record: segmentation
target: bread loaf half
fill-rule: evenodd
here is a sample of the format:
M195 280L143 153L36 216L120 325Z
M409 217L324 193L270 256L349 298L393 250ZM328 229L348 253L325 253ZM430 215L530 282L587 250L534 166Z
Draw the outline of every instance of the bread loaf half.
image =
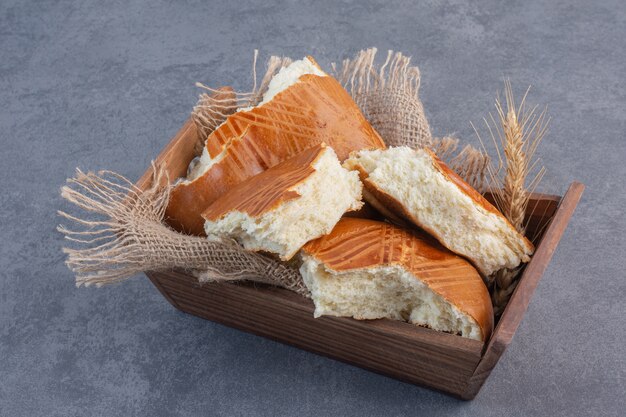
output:
M242 109L231 115L208 137L200 160L190 171L189 178L180 182L173 188L166 214L169 223L177 230L193 234L203 234L203 221L200 215L210 204L235 185L311 147L323 142L334 149L341 162L354 150L384 148L382 139L366 120L346 90L332 77L324 73L311 57L307 57L284 68L271 80L262 101L255 107Z
M346 211L357 210L362 207L361 196L362 186L355 171L346 171L341 165L333 149L321 143L235 186L207 208L202 215L206 219L205 228L207 235L227 235L239 241L246 249L276 254L283 260L289 260L307 242L330 232Z
M427 149L414 150L407 147L398 147L385 150L359 151L343 163L346 168L358 170L364 185L364 197L375 206L389 211L394 215L407 220L423 229L438 239L440 243L452 251L469 259L483 275L487 276L503 268L514 268L523 262L527 262L535 249L529 240L518 232L496 208Z
M478 340L487 340L493 328L493 311L488 291L479 274L470 263L439 245L435 240L424 234L417 234L386 223L363 219L343 218L329 234L306 244L301 251L303 260L300 271L315 303L315 317L326 315L352 317L356 319L372 319L387 318L400 320Z

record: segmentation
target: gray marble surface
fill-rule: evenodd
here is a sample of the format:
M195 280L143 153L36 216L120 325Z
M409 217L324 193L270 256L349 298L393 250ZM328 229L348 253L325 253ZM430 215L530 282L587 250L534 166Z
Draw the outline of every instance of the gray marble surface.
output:
M626 7L623 2L514 1L472 2L466 0L416 3L405 1L246 2L26 1L1 0L0 17L0 416L198 415L299 415L623 416L626 405L625 255L626 159L625 129ZM75 290L72 276L64 265L55 211L64 207L58 188L77 166L87 169L108 168L136 179L187 117L198 93L193 82L249 88L252 50L260 47L263 58L276 53L296 57L311 53L324 65L370 46L407 52L422 69L422 97L435 135L454 133L465 140L475 141L469 121L478 122L491 109L504 75L510 77L519 92L532 83L531 102L548 106L553 119L549 134L539 151L549 169L542 190L562 194L571 180L580 180L589 186L513 341L475 401L465 402L186 315L173 309L143 276L112 288Z

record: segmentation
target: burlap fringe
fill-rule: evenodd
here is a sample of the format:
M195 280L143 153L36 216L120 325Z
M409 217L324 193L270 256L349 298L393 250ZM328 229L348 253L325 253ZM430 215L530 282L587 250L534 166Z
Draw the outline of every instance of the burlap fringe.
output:
M57 228L69 240L79 245L79 249L63 248L68 257L66 264L76 275L76 286L100 285L118 282L144 271L182 269L193 273L205 281L225 281L248 280L275 285L289 289L305 296L310 296L308 291L296 269L259 254L245 250L235 242L227 240L210 241L206 238L186 235L176 232L162 222L170 193L170 188L163 169L153 166L153 177L151 186L143 191L120 175L107 171L85 173L78 169L75 178L69 179L61 191L62 197L85 211L102 216L104 220L88 220L59 211L60 215L74 223L79 229L74 231L62 225Z
M438 157L447 163L449 167L475 189L483 194L489 188L490 178L487 174L491 161L489 155L480 151L468 144L458 151L459 143L459 139L450 136L446 136L442 138L433 138L431 149L438 155Z
M207 92L201 93L197 103L194 107L191 116L197 128L199 139L203 145L206 139L213 130L223 123L225 119L239 108L253 106L257 105L262 99L263 95L267 89L272 78L280 69L289 65L293 61L287 57L271 56L268 61L266 71L260 83L257 88L257 79L256 68L258 56L258 50L255 50L252 70L254 86L251 92L235 92L231 87L222 87L218 89L214 89L201 83L195 85Z
M344 60L340 68L332 63L333 74L350 93L366 118L379 133L388 146L409 146L413 148L429 147L459 175L480 192L484 192L488 187L487 168L490 160L488 155L467 144L457 153L459 140L451 137L433 138L429 124L425 116L423 105L419 97L420 77L419 67L411 66L411 58L404 56L401 52L388 51L385 62L380 66L375 65L376 47L358 52L355 58Z
M375 64L377 48L371 48L359 52L354 59L345 59L339 69L336 64L332 64L333 74L344 87L348 90L366 118L379 133L388 146L409 146L415 148L432 145L431 131L419 96L420 74L418 67L410 65L410 58L398 52L388 51L387 58L383 65L379 67Z

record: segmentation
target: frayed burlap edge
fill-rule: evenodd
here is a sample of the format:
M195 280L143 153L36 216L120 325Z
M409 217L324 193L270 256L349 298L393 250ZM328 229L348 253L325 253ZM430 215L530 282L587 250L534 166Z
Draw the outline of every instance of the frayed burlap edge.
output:
M421 79L419 68L411 65L411 58L400 53L389 50L383 64L378 66L375 62L377 48L372 48L360 51L353 59L343 60L340 67L336 64L332 64L333 74L350 93L366 118L382 137L388 146L408 146L414 148L429 147L456 172L473 187L483 193L488 187L488 178L486 173L490 160L489 156L468 144L459 151L459 140L451 137L433 138L419 94Z
M385 62L379 67L375 62L377 48L371 48L360 52L352 59L343 60L340 67L333 62L332 66L334 75L338 80L350 93L366 118L382 137L388 146L409 146L415 148L426 146L431 146L432 140L431 130L425 115L423 106L419 98L420 74L418 67L410 65L410 58L398 52L388 51Z
M181 234L168 227L163 220L169 198L170 188L163 169L154 165L151 187L141 190L124 177L109 171L96 173L77 170L75 177L69 179L60 192L63 198L83 210L100 216L102 220L87 219L59 211L59 215L73 223L76 230L62 225L57 228L70 241L78 245L79 249L63 248L68 257L66 264L76 275L76 286L100 285L118 282L144 271L155 271L182 269L200 277L202 281L225 281L248 280L275 285L289 289L305 296L310 295L296 269L259 254L245 250L235 242L225 239L212 241L206 238Z
M251 92L237 92L229 87L223 87L216 89L207 86L201 83L195 84L206 92L201 93L197 102L193 109L191 116L198 131L198 137L202 144L211 133L231 114L235 112L239 108L253 106L257 105L261 100L263 95L267 89L272 78L280 69L289 65L293 61L287 57L271 56L267 63L266 72L257 87L257 74L256 69L258 57L258 50L255 50L252 71L254 85Z
M450 168L454 171L470 185L480 193L484 193L489 188L490 178L487 174L491 161L490 157L485 153L468 144L458 151L460 139L450 136L446 136L442 138L433 138L431 148L439 158L447 163Z

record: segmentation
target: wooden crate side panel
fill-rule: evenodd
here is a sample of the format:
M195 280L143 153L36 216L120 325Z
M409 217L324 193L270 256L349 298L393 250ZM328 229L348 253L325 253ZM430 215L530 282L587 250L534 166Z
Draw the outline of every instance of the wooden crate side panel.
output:
M266 337L412 383L422 385L459 396L463 393L471 376L481 357L482 343L413 326L406 323L388 320L360 321L347 318L327 317L313 318L313 303L287 290L262 286L226 284L198 285L194 278L175 272L162 273L148 273L151 280L167 294L168 300L187 313Z

